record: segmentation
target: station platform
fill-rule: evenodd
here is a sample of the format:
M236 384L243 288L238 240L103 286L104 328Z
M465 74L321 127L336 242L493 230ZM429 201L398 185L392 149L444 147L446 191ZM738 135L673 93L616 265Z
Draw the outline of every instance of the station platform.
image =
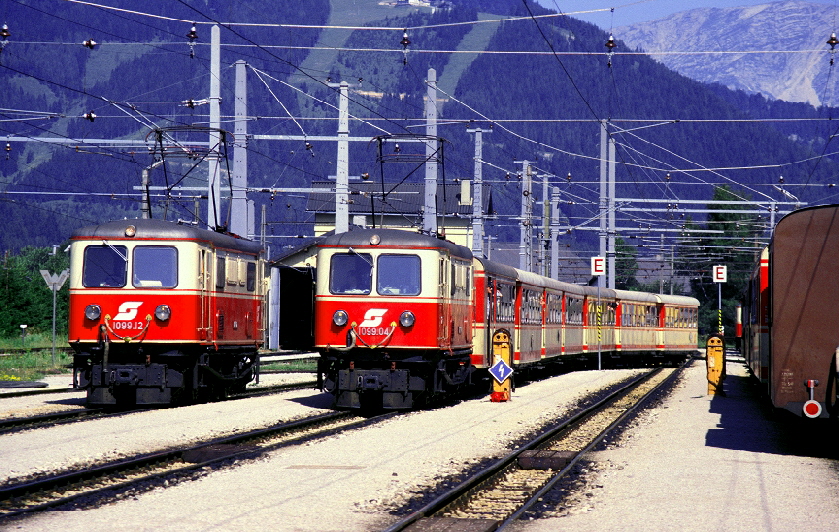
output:
M512 530L529 532L562 530L579 531L627 530L640 531L683 530L693 531L839 529L839 504L835 503L839 485L839 453L835 426L827 420L807 420L771 408L759 384L750 377L743 357L730 353L726 354L727 376L723 384L724 395L707 395L705 359L695 359L667 399L645 412L617 441L589 455L584 476L585 487L576 497L556 503L546 496L542 519L516 523Z

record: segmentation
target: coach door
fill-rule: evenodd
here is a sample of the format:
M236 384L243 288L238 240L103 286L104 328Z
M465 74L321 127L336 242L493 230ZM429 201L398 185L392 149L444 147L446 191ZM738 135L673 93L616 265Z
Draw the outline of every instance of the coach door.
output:
M199 264L199 287L200 293L199 297L200 301L199 338L206 341L211 340L210 327L210 307L212 278L211 274L212 268L212 254L208 253L206 249L202 249Z

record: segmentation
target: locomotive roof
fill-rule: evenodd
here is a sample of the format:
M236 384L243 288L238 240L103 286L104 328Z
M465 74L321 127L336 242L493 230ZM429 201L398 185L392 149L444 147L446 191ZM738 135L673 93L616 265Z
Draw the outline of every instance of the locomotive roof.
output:
M71 235L71 240L98 239L145 241L158 239L165 240L192 240L210 242L214 247L237 250L248 253L258 254L262 248L261 243L189 225L183 225L168 221L153 219L125 219L107 222L102 224L83 227L75 230ZM135 233L134 237L127 237L125 231L128 226L134 226Z
M320 243L318 247L351 246L371 246L371 238L377 234L380 242L375 246L422 247L441 248L449 250L455 256L466 258L472 258L471 251L466 247L458 245L446 240L411 231L394 229L366 229L356 228L349 231L332 235L326 238Z

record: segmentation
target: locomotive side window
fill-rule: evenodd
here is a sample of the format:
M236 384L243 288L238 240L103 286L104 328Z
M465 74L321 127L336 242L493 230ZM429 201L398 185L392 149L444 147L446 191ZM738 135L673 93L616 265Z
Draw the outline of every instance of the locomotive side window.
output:
M329 279L330 293L339 294L370 294L372 283L372 259L370 254L353 253L334 254L331 259Z
M225 266L226 262L224 256L217 256L216 263L216 280L215 287L222 290L225 286Z
M247 291L251 292L255 291L256 283L256 263L252 262L247 262L246 283L246 287Z
M377 292L381 295L419 295L421 288L421 262L418 255L380 255L377 260Z
M178 263L178 257L176 248L171 246L136 246L133 252L133 272L132 279L134 287L145 287L172 288L176 286L178 281L177 273Z
M84 287L124 287L127 279L127 246L100 245L102 246L87 246L84 251L83 282Z

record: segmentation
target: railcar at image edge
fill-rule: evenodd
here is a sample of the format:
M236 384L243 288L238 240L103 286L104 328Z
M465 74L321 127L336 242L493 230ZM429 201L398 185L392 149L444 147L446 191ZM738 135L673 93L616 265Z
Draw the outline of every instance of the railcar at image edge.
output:
M839 361L836 356L839 345L839 319L833 310L839 297L839 205L824 205L800 209L785 216L777 223L769 246L760 255L752 273L743 303L744 354L751 373L765 389L773 406L803 417L822 418L839 416Z

